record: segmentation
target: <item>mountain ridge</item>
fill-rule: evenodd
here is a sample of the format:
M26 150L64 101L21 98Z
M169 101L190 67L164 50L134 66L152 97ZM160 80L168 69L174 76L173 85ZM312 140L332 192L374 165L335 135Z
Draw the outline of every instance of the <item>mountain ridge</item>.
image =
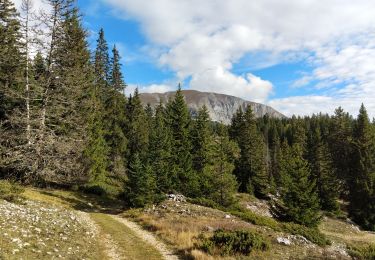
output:
M253 110L256 117L261 117L267 114L271 117L276 118L283 118L287 117L270 106L255 102L245 100L241 98L229 95L211 92L202 92L195 90L182 90L185 100L192 115L196 115L198 109L204 105L207 107L211 120L224 123L225 124L230 124L232 117L240 106L244 110L249 104ZM140 97L143 104L149 104L153 107L157 106L161 102L164 104L175 95L176 91L170 91L163 93L140 93Z

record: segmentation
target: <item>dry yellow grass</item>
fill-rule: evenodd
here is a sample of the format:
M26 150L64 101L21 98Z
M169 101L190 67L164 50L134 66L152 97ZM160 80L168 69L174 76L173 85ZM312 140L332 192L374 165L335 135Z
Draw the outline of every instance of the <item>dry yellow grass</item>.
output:
M319 228L325 234L331 239L335 241L341 242L350 245L355 245L362 246L366 244L375 244L375 233L363 231L358 229L358 227L354 225L344 221L331 218L325 218L322 222Z

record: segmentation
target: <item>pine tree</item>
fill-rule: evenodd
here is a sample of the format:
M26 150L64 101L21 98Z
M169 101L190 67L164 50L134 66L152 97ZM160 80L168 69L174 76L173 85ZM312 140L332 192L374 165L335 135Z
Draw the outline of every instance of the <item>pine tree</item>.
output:
M124 93L126 87L126 83L124 82L123 77L121 70L121 65L120 60L121 58L119 52L116 47L116 45L115 45L112 50L112 57L110 66L111 70L110 77L110 84L113 89L121 93Z
M100 105L100 101L97 97L93 96L93 102L95 113L92 113L90 122L89 123L89 141L85 150L84 153L86 160L86 170L88 174L89 178L87 182L86 187L89 191L101 195L105 193L110 193L109 186L108 171L109 162L108 158L109 154L109 148L104 138L103 122L100 114L101 110L94 107Z
M282 188L280 191L280 199L273 208L275 215L285 221L292 221L299 224L313 227L317 225L320 219L319 212L319 199L316 190L316 183L310 179L311 175L311 171L309 168L308 163L303 157L304 150L301 144L297 143L290 147L284 141L283 145L282 156L280 163L280 171L282 178Z
M136 89L133 96L129 98L126 107L126 111L128 119L125 132L127 135L128 142L127 153L127 157L130 158L132 154L137 154L142 162L146 162L148 154L149 136L149 130L147 126L148 124L146 114L141 102L138 91L138 89Z
M144 207L145 205L153 203L155 199L155 188L156 190L155 179L151 169L149 166L145 166L140 159L137 153L133 154L129 164L128 173L128 180L126 188L126 198L131 206L136 207Z
M358 117L355 123L353 134L353 153L352 158L353 170L349 183L350 192L349 197L350 204L349 205L349 213L353 220L365 228L371 230L375 230L375 149L375 139L373 126L371 125L364 105L362 104Z
M339 209L337 200L339 195L339 184L334 172L333 163L329 151L328 146L322 139L320 128L319 126L314 126L310 131L310 136L308 142L308 157L310 164L312 178L315 182L317 186L318 196L319 194L320 204L322 209L330 211L335 211Z
M192 133L192 149L193 167L196 172L201 173L207 162L208 152L208 146L210 135L211 135L210 130L210 120L207 108L204 104L204 106L198 110L198 113L193 126Z
M189 112L181 90L180 84L173 100L170 101L167 105L167 121L172 134L172 139L173 171L176 178L175 182L177 189L187 195L196 196L199 190L197 174L192 169L191 143L189 139L190 128L191 120Z
M243 122L239 122L239 130L237 130L239 134L237 138L240 149L240 157L237 163L236 169L236 173L240 186L240 191L254 192L255 195L262 198L266 197L269 192L269 180L265 162L265 146L262 135L258 131L254 115L250 106L248 106L243 117Z
M165 110L161 102L157 107L155 113L155 117L153 118L150 131L149 162L152 167L152 170L156 179L157 187L159 193L164 193L171 192L174 188L175 183L172 182L176 179L171 174L173 173L172 168L172 155L171 138L172 138L170 130L167 125L166 119Z
M329 135L328 140L330 153L332 157L333 165L335 171L336 177L340 182L340 189L343 194L346 194L349 189L348 186L348 179L350 176L350 172L352 167L349 158L351 158L352 150L352 120L347 112L346 114L343 109L340 107L335 110L335 113L329 126Z
M101 28L99 32L99 36L98 37L94 60L94 64L96 79L96 83L104 87L108 86L111 78L110 71L111 66L110 65L110 61L109 54L108 45L105 39L104 32L105 31Z
M128 141L124 132L127 119L125 111L126 107L126 99L123 93L125 89L126 85L123 79L121 70L120 57L115 45L112 51L113 55L110 66L111 70L110 72L111 76L110 84L105 90L106 94L106 98L104 106L104 115L103 119L105 123L105 127L106 133L105 138L110 148L110 170L116 178L124 176L126 164L126 152Z
M201 188L204 197L210 199L223 206L228 206L234 203L234 194L237 190L237 183L235 177L232 173L234 169L234 161L239 153L238 147L234 141L230 141L227 133L222 124L219 124L218 129L218 134L210 138L210 142L208 145L208 153L206 157L207 162L203 169L203 173L200 177Z

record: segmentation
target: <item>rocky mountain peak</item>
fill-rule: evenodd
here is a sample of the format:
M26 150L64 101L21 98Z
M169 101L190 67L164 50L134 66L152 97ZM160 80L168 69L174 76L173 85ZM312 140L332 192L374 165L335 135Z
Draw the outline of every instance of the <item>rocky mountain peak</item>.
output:
M261 117L267 114L271 117L276 118L283 118L285 116L271 107L266 105L244 100L240 98L228 95L208 92L201 92L194 90L182 90L183 94L187 103L188 107L193 115L195 115L200 107L206 105L212 120L226 124L230 124L232 118L239 107L246 108L249 104L252 108L256 117ZM139 95L144 105L149 104L153 107L157 106L159 102L166 103L169 99L174 97L176 91L161 93L143 93Z

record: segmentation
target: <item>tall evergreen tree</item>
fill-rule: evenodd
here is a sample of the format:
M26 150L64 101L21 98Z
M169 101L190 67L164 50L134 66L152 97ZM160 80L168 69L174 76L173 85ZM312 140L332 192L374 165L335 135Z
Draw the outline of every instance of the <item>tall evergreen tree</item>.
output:
M129 98L126 107L126 111L128 119L125 132L126 132L128 140L127 157L130 158L132 154L137 154L142 162L146 162L148 154L149 136L149 130L147 126L148 124L146 114L142 104L139 96L138 89L136 89L133 96Z
M177 190L187 195L191 195L196 196L196 194L199 190L197 176L192 167L191 143L189 137L191 121L189 112L181 90L180 84L173 100L170 101L167 105L167 121L172 133L172 139L173 171L176 178L175 182Z
M155 115L151 123L150 135L149 162L152 167L152 170L156 179L157 187L159 193L165 193L170 192L173 190L175 183L173 183L174 179L172 175L173 171L172 162L172 155L171 138L172 140L171 132L167 124L165 110L161 102L156 108Z
M234 201L234 194L237 190L237 183L235 177L232 173L234 169L234 162L239 153L238 147L234 141L230 141L227 132L222 124L219 124L216 135L211 138L208 147L208 153L206 157L207 162L204 166L203 173L200 177L201 188L204 197L210 199L223 206L230 206Z
M315 125L310 131L308 142L308 159L310 164L311 172L311 178L315 181L320 201L321 208L325 210L332 211L338 210L338 204L337 200L339 195L339 183L335 175L333 164L329 151L328 146L322 139L320 128L319 126Z
M105 111L104 114L105 127L106 133L105 138L110 148L110 171L116 176L121 178L125 173L126 161L126 150L128 141L124 132L125 130L127 118L126 117L126 99L124 95L124 91L126 86L122 76L120 60L120 56L115 45L112 51L113 55L110 66L111 70L110 72L111 78L110 85L105 90L106 94L106 98L104 106Z
M153 202L155 199L155 188L156 190L155 179L152 172L150 167L143 164L137 153L132 154L128 170L128 180L126 188L126 198L131 206L136 207L142 207Z
M254 115L250 106L248 106L243 117L243 122L238 122L239 128L237 131L240 134L237 138L241 152L236 167L236 173L240 186L240 191L254 192L255 195L262 198L266 197L269 191L269 181L265 161L265 144L262 136L258 131Z
M363 104L362 103L355 125L353 133L353 168L349 182L350 194L349 198L350 202L349 207L349 213L353 220L363 227L371 230L375 230L375 152L375 138L373 126L370 123L367 112Z
M315 182L310 179L311 171L306 160L303 157L304 150L301 145L297 143L290 147L285 141L283 144L282 157L280 163L280 171L282 178L282 188L280 191L280 199L273 208L275 215L280 218L286 221L292 221L304 225L313 227L317 225L320 219L319 212L319 199L316 190Z
M340 190L343 195L347 195L348 189L348 179L350 176L351 169L352 167L350 158L352 153L352 120L347 112L346 114L343 109L340 107L335 110L335 113L329 126L329 134L328 141L330 153L332 157L333 165L335 171L336 177L340 182Z
M107 42L104 35L104 30L101 28L99 32L99 36L98 37L94 60L94 64L96 79L96 83L102 85L100 86L105 86L109 85L111 77L110 72L110 62L108 46Z
M191 136L192 142L192 147L193 167L196 172L201 173L207 162L208 152L208 148L209 140L211 135L210 130L210 120L207 108L208 107L204 106L198 110L198 114L194 122Z

